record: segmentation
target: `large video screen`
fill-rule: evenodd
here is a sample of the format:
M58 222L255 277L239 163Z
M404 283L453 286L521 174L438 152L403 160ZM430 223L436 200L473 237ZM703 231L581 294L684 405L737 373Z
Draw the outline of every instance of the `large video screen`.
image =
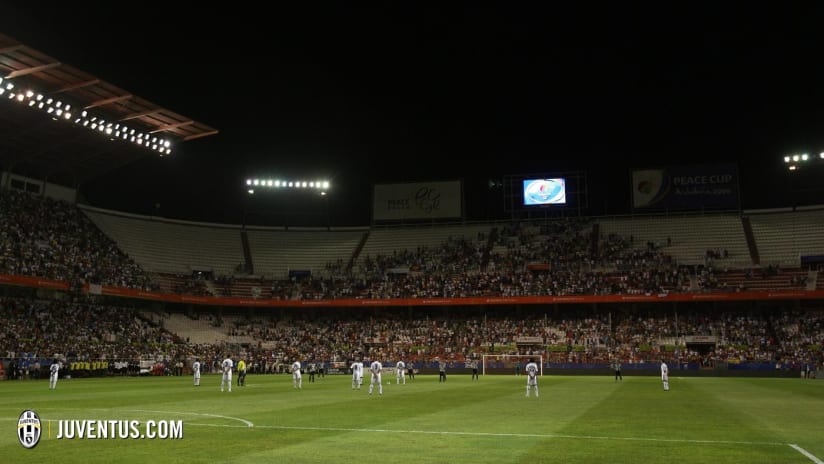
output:
M523 203L525 206L536 205L562 205L566 204L566 183L564 178L550 178L546 179L525 179L523 182Z

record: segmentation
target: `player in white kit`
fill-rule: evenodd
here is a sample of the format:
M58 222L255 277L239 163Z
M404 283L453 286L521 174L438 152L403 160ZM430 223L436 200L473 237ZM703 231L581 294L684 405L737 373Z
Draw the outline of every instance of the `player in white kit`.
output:
M662 358L661 363L661 377L664 391L668 391L669 389L668 371L668 367Z
M60 365L58 360L54 359L50 367L50 372L49 389L52 390L56 389L56 385L59 375L59 371Z
M377 384L378 388L379 394L382 395L382 384L381 380L382 364L376 360L371 363L370 367L371 377L371 382L369 388L369 395L372 395L374 385Z
M291 369L293 377L293 388L300 389L302 388L301 364L301 362L297 360L291 365Z
M537 382L537 378L539 371L539 367L534 361L531 357L524 369L527 375L526 397L529 397L531 388L533 388L535 392L535 398L539 397L539 391Z
M352 371L352 389L360 389L362 384L363 368L363 363L357 360L355 360L350 367Z
M200 385L201 373L201 364L198 357L196 359L193 364L192 368L193 370L194 386L198 386Z
M406 378L405 376L406 372L406 368L405 364L401 359L396 365L396 384L406 383Z
M223 374L222 373L221 388L221 392L225 391L224 390L224 386L228 385L228 391L232 393L232 371L234 364L230 356L227 353L227 357L223 361L221 365Z

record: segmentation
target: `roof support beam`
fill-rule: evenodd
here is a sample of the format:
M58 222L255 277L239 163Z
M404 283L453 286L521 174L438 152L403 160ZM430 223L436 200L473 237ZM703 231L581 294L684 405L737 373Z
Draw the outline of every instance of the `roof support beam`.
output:
M50 93L55 94L62 93L90 86L95 85L101 82L100 79L94 79L66 85Z
M15 44L17 45L12 45L4 47L0 47L0 54L2 54L14 52L23 48L25 46L21 44Z
M89 109L101 106L107 105L121 101L132 99L133 95L129 94L118 96L93 102L83 108L85 109Z
M184 137L181 141L186 141L193 140L199 138L208 136L215 135L220 132L217 130L213 130L211 131L205 132Z
M6 78L11 79L22 76L42 71L61 66L63 64L59 62L55 62L47 64L25 68L20 69L13 71L6 76Z
M152 115L158 113L162 111L161 109L151 109L145 111L132 113L123 117L118 120L121 121L125 121L142 117Z
M168 124L163 126L158 127L148 133L154 133L171 130L181 127L193 124L196 122L192 120L184 121L172 124Z

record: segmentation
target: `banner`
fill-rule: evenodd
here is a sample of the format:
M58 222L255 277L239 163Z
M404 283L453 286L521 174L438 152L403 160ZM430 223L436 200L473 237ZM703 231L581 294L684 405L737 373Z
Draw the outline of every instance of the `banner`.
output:
M694 166L680 166L632 171L632 200L634 209L665 210L735 209L739 209L739 179L736 165L696 165Z
M393 184L374 185L373 204L373 220L378 221L416 220L435 219L462 218L462 186L460 181L445 181L440 182Z
M534 345L540 345L544 343L543 337L529 336L521 336L515 338L515 344Z
M686 343L703 344L713 344L717 343L717 336L685 336L684 338Z

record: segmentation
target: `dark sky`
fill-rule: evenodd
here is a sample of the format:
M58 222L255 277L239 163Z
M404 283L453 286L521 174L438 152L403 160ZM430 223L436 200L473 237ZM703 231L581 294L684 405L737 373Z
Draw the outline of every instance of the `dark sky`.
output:
M329 223L355 225L369 222L371 186L375 183L464 179L468 215L483 219L497 215L502 201L486 189L487 181L509 175L583 169L588 175L591 214L617 214L629 212L630 169L711 162L730 162L740 166L743 207L777 207L802 199L788 197L787 175L780 159L786 153L824 151L824 68L822 64L824 12L813 1L791 9L772 3L706 3L630 5L624 2L598 6L564 2L498 2L495 8L453 2L392 2L371 4L343 2L277 2L230 3L214 8L203 2L94 4L13 2L0 15L1 30L24 43L164 107L219 129L219 135L178 145L172 158L141 160L81 188L90 203L106 207L192 219L240 223L244 206L262 218L293 223L311 220L307 211L320 211ZM299 207L286 207L284 198L259 196L249 205L241 182L256 173L275 175L327 175L335 185L326 201L294 199ZM821 191L804 195L803 201L816 203Z

